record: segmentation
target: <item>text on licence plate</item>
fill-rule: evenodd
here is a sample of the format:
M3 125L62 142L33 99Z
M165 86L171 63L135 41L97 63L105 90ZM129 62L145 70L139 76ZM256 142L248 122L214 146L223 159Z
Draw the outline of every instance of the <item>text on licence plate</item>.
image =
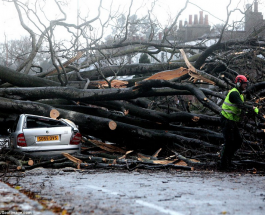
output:
M59 136L58 135L54 135L52 136L38 136L37 139L38 142L45 141L50 141L59 140Z

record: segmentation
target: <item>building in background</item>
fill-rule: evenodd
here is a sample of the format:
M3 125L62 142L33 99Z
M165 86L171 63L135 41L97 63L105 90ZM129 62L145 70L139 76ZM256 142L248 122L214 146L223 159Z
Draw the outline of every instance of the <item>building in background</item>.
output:
M197 14L194 15L194 20L192 15L189 15L189 22L185 21L183 25L183 23L181 19L179 22L179 28L177 32L177 33L179 40L184 42L196 40L204 35L210 35L211 31L211 26L209 25L208 16L208 15L203 16L203 11L200 11L199 14L199 20Z
M155 44L163 44L171 46L173 44L183 44L190 45L209 46L217 42L220 37L221 33L222 27L221 25L211 26L209 23L209 19L208 14L204 15L203 11L199 11L199 14L189 15L188 20L184 22L181 20L179 21L179 25L169 31L169 29L165 27L164 31L157 32L156 34L152 35L152 40L148 41L154 44L153 48L149 46L149 50L154 52L158 51ZM259 1L255 0L252 6L251 4L246 5L247 10L246 10L244 22L240 22L236 23L233 27L223 33L222 38L222 42L230 40L243 40L247 38L251 33L255 32L256 36L260 39L265 40L265 31L257 31L263 26L265 27L265 21L261 12L258 11L258 2ZM157 62L157 59L163 62L178 60L181 56L176 52L172 57L170 53L163 51L161 51L156 54L153 54L154 58L149 57L152 63ZM134 35L128 38L130 41L135 42L139 41L143 43L147 42L150 38L150 34L145 35ZM128 55L127 60L129 64L139 63L140 54L133 55ZM166 34L166 39L163 38Z
M223 41L238 39L244 39L248 37L252 32L255 32L259 38L265 39L265 35L264 31L259 32L258 30L263 26L265 26L265 21L262 13L258 11L258 1L256 0L253 2L254 10L251 4L247 4L246 7L247 9L245 15L245 22L241 24L237 24L233 26L233 29L225 31L223 35ZM208 15L203 16L203 11L199 11L199 20L197 14L194 15L194 19L191 14L189 17L189 21L183 24L182 20L179 21L179 26L178 33L180 40L187 42L199 39L205 39L220 38L220 29L218 29L209 25Z
M252 5L249 4L245 7L247 7L247 9L245 17L245 31L248 36L251 32L256 31L261 28L261 27L265 25L265 21L263 18L263 17L262 13L258 11L258 2L259 1L255 0L254 5L254 9L253 11ZM264 37L265 35L264 31L258 34L260 37Z

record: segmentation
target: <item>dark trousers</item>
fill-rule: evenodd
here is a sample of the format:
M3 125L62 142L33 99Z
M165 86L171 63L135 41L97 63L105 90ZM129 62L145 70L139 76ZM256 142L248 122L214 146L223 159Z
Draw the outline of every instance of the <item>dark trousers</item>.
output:
M236 151L241 147L242 143L242 138L239 131L237 124L237 122L230 120L229 120L223 116L221 116L221 124L224 140L224 145L221 151L221 165L225 167L229 166L231 164L231 160Z

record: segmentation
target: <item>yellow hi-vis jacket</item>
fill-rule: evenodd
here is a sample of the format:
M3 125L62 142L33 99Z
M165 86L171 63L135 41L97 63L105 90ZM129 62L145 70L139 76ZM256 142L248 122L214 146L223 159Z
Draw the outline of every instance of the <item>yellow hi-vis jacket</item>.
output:
M244 96L241 94L239 92L236 88L233 88L228 94L226 97L224 102L223 102L221 114L228 119L234 121L239 121L240 119L241 109L236 106L235 104L231 103L229 99L230 93L235 91L239 93L241 99L244 103Z

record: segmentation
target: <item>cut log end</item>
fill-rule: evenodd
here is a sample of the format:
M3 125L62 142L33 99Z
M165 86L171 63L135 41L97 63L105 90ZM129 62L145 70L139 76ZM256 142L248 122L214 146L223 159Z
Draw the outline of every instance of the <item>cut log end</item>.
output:
M193 122L198 122L200 118L201 117L194 116L192 119Z
M29 160L28 163L29 166L33 166L34 162L33 160Z
M109 127L111 130L115 130L117 126L116 122L112 121L109 122Z
M59 111L55 110L57 109L52 109L50 112L50 117L54 119L58 119L56 118L59 117L60 114Z

